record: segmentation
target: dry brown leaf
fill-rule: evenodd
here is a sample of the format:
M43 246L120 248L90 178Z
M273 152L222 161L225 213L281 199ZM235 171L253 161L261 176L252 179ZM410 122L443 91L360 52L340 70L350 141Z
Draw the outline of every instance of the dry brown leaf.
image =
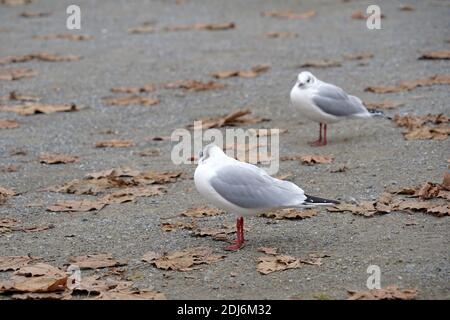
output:
M222 260L226 256L222 255L214 254L212 249L205 247L196 247L194 248L190 248L179 251L170 252L158 258L156 258L150 261L153 265L160 269L166 270L187 271L191 270L199 265L206 264L211 264Z
M36 0L0 0L0 4L4 4L10 6L14 6L30 4L34 2L36 2Z
M223 225L223 227L219 228L198 228L194 229L193 235L196 236L203 237L207 237L205 236L211 237L215 240L222 241L228 241L228 235L232 234L236 232L236 228L234 226L230 225Z
M53 292L49 293L18 293L11 295L11 298L15 300L55 300L68 299L70 298L70 294L65 292Z
M12 119L0 119L0 129L11 129L19 127L19 123L16 120Z
M285 219L301 219L310 218L318 214L318 211L314 209L299 210L297 209L291 208L289 209L278 209L280 210L271 211L261 214L261 216L278 220Z
M381 94L388 93L393 93L412 90L418 87L422 87L436 85L441 85L450 84L450 75L435 75L428 77L414 80L402 81L398 84L394 86L371 86L364 89L366 92L381 93Z
M21 267L13 273L16 275L28 277L44 276L45 275L50 276L65 277L66 275L65 271L51 265L44 263L36 263L38 264L30 265L26 265Z
M20 167L15 165L6 165L8 166L4 166L0 168L0 172L16 172L18 171Z
M37 76L38 72L32 69L28 68L11 68L7 69L0 69L0 80L4 80L9 81L18 80L22 78L32 77Z
M348 171L350 169L345 165L338 165L337 167L330 169L330 173L340 173Z
M260 273L265 275L273 272L282 271L290 269L298 269L301 265L300 259L291 256L285 255L269 255L263 256L258 258L258 262L257 269Z
M114 267L126 265L127 263L123 261L119 261L113 258L112 254L107 253L103 254L95 254L71 257L69 259L70 264L74 265L82 269L96 269L110 267Z
M173 32L176 31L200 30L215 31L219 31L223 30L234 29L236 25L232 22L229 23L209 24L203 23L199 23L191 25L183 25L167 27L163 28L163 31Z
M111 89L112 92L117 93L128 93L133 94L144 93L153 92L156 90L156 86L153 84L147 84L141 87L115 87Z
M215 73L212 74L212 76L218 79L222 79L237 76L247 78L257 77L259 75L269 70L270 69L270 65L266 64L261 64L253 67L249 70L239 71L241 70L227 71L223 71Z
M375 206L376 202L362 201L361 203L357 204L341 203L328 207L327 206L327 211L332 212L350 212L356 215L360 215L368 217L370 217L374 215L378 212Z
M96 211L100 210L106 206L106 204L100 201L80 200L67 200L65 201L59 201L52 205L46 208L47 211L56 212L85 212L92 211L96 210Z
M141 260L145 262L149 262L150 263L156 259L162 258L163 254L152 251L148 251L150 252L145 253L142 258Z
M101 202L107 204L115 204L134 201L137 197L148 197L165 194L168 190L166 188L159 186L154 186L150 187L140 187L128 188L115 192L104 197L100 199Z
M73 61L80 60L82 56L72 55L66 55L66 56L55 54L48 53L44 52L34 53L26 55L20 56L7 56L3 58L0 58L0 64L18 63L27 62L33 60L37 60L49 62Z
M161 229L166 232L171 232L178 229L185 229L192 230L198 227L197 226L195 222L193 220L189 222L183 221L173 221L163 222L161 225Z
M248 109L241 109L232 112L228 114L222 116L209 118L203 118L195 121L201 121L201 127L204 129L215 128L219 128L225 126L233 126L250 124L254 124L266 121L270 121L268 119L260 118L259 117L253 118L247 116L252 112ZM195 123L192 125L188 125L188 128L193 129L198 128L195 126L199 124Z
M405 5L401 5L399 8L399 10L404 11L413 11L415 10L414 6L407 4L403 4Z
M312 165L315 164L322 164L331 163L333 160L334 158L331 154L330 156L324 155L305 155L300 157L300 160L302 164Z
M416 298L418 294L418 290L414 288L415 289L406 289L400 290L397 286L391 285L384 288L378 289L374 289L367 291L362 291L348 290L349 296L348 300L411 300Z
M171 82L164 84L164 88L169 89L183 89L186 91L202 91L222 89L226 87L226 85L225 84L213 81L205 82L194 80L182 80L178 81Z
M197 207L195 208L191 208L182 212L181 215L183 216L194 217L198 218L201 217L214 216L226 213L223 210L215 208L205 207Z
M364 102L364 105L369 109L382 109L386 110L387 109L391 109L396 108L405 104L404 102L399 101L387 100L383 100L385 101L375 102Z
M137 105L150 106L158 104L160 100L156 98L146 97L135 95L128 95L126 96L110 98L106 98L103 100L106 105L112 106L116 106ZM112 88L115 89L125 89L123 88ZM126 88L129 89L131 88Z
M0 293L28 292L39 293L53 292L60 291L64 291L66 287L67 275L61 276L49 276L45 275L43 276L35 277L31 277L13 276L10 281L0 282Z
M267 32L269 33L265 33L265 36L269 38L294 38L298 37L298 34L293 32Z
M37 35L33 36L33 39L46 40L60 39L64 40L77 41L83 41L93 39L93 36L89 35L79 34L65 33L61 33L63 34L57 34Z
M128 289L122 290L115 289L103 292L95 300L166 300L165 294L160 292L149 289Z
M424 60L446 60L450 59L450 50L437 50L439 51L435 51L427 52L420 56L419 59Z
M161 154L161 153L160 149L156 148L151 148L149 149L145 149L139 152L139 155L143 157L151 157L160 156Z
M358 53L346 54L343 55L344 59L349 60L363 60L370 59L374 57L374 54L370 52L356 52Z
M0 100L6 101L10 100L12 101L31 102L36 102L40 100L41 98L37 96L33 95L22 94L15 91L8 92L10 93L2 97L0 97Z
M304 63L299 66L301 68L315 68L313 67L319 68L338 67L339 67L343 64L341 62L337 60L326 59L323 59L319 60L311 60Z
M79 160L79 157L77 156L68 155L64 154L56 154L44 153L39 156L39 160L41 163L50 164L64 164L76 162Z
M123 140L114 139L110 140L100 141L96 143L95 142L95 147L98 148L119 148L130 147L134 146L134 142L131 140Z
M302 13L298 13L291 11L272 11L262 12L261 15L267 17L272 17L286 19L307 19L316 16L316 11L312 10Z
M434 215L438 217L450 216L450 207L448 203L446 204L433 206L427 209L427 213Z
M28 102L22 105L10 106L0 106L0 111L9 112L13 112L25 116L37 114L49 114L57 112L72 112L80 110L78 106L74 104L57 104L57 105L37 103Z
M51 14L51 12L45 12L29 11L25 11L19 14L20 17L29 18L43 17L50 16Z
M131 28L128 29L128 32L132 34L137 34L152 33L156 31L154 27L153 28L153 23L147 22L145 23L144 23L139 26Z
M262 252L268 255L277 255L278 253L278 248L270 247L259 247L257 250L260 252Z
M354 11L351 16L352 19L361 20L367 20L369 16L364 13L363 11L357 10L358 11ZM384 14L380 14L380 18L385 18L385 16Z
M14 271L19 269L27 265L31 262L38 259L30 256L0 256L0 272L7 271ZM0 220L0 228L1 226L1 221L3 220Z

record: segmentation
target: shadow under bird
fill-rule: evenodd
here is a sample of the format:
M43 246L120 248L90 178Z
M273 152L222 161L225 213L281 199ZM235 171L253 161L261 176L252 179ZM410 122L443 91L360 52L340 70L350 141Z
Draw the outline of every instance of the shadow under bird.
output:
M274 178L267 174L263 169L251 164L239 161L226 155L223 150L214 144L209 144L201 151L194 177L196 188L202 196L214 205L228 212L236 215L237 240L231 245L227 246L224 250L237 250L241 248L244 242L244 217L255 215L263 212L281 208L302 208L337 204L337 201L306 195L300 187L291 182Z
M305 71L299 74L296 82L290 93L290 100L295 109L299 111L299 114L308 119L319 123L319 139L309 143L313 146L323 146L327 144L327 124L334 123L344 119L355 118L360 118L364 119L379 116L384 116L382 112L377 110L367 110L360 98L348 94L343 90L335 85L324 82L318 79L311 72Z

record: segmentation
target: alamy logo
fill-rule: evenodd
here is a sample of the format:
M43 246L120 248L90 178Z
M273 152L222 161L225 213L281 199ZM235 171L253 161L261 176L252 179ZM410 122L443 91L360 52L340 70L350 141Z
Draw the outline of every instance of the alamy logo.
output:
M366 25L369 30L373 30L377 29L377 30L381 29L381 8L377 5L371 5L367 7L366 12L368 14L366 22Z
M381 289L381 270L379 266L377 265L370 265L367 269L367 273L371 275L367 279L366 285L368 289Z
M81 10L79 6L77 5L69 5L66 10L66 12L69 16L67 17L66 24L66 28L70 30L80 30L81 28Z

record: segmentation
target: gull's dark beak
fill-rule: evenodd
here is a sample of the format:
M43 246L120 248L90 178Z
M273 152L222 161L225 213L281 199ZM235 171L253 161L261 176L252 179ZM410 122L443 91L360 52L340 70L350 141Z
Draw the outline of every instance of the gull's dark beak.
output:
M200 151L199 154L199 155L200 160L203 156L203 151Z

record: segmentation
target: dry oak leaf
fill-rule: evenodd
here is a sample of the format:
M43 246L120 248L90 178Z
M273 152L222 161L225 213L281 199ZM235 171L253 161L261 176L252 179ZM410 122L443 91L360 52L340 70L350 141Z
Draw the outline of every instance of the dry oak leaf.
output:
M407 4L403 4L405 5L401 5L399 8L399 10L404 11L413 11L415 10L414 6Z
M158 104L160 100L156 98L137 96L139 95L126 95L128 96L105 98L103 102L107 105L112 106L116 106L137 105L150 106ZM115 89L120 89L118 88L112 88ZM122 89L124 88L119 88Z
M57 105L28 102L22 105L10 106L0 106L0 111L17 113L17 114L26 116L31 115L43 113L41 114L49 114L57 112L70 112L79 111L81 108L74 104L55 104Z
M69 263L78 267L81 269L97 269L101 268L112 267L123 266L127 264L127 263L123 261L119 261L113 258L112 254L107 253L103 254L95 254L79 256L71 257L69 259Z
M292 256L281 254L277 254L269 253L269 255L263 256L258 258L258 262L257 269L260 273L265 275L274 272L300 268L302 264L321 266L322 264L322 258L330 256L325 254L312 253L308 255L310 256L306 259L297 258Z
M125 140L114 139L110 140L100 141L96 143L95 142L95 147L98 148L119 148L130 147L134 146L134 142L131 140Z
M28 68L11 68L7 69L0 69L0 80L4 80L9 81L18 80L22 78L32 77L37 76L38 72L32 69Z
M318 210L312 209L300 210L292 208L288 208L290 209L281 209L273 211L269 211L260 215L267 218L271 218L276 220L287 219L291 220L292 219L301 219L310 218L318 214Z
M14 273L14 275L29 277L44 276L44 275L51 276L64 277L66 276L66 272L58 268L48 264L44 263L36 263L38 264L30 265L26 265L21 267L17 270Z
M121 203L133 201L139 197L148 197L165 194L167 191L167 189L161 186L154 186L150 187L140 187L128 188L115 192L104 197L100 199L101 202L107 204Z
M160 269L166 270L187 271L192 270L200 265L207 264L211 264L219 261L224 259L225 255L214 254L212 248L202 247L197 247L193 248L189 248L179 251L175 251L167 253L160 257L154 259L149 262L155 266Z
M262 252L268 255L277 255L278 253L278 248L270 247L259 247L257 250L260 252Z
M339 67L343 64L341 62L337 60L326 59L322 59L320 60L311 60L304 63L299 66L299 67L304 68L315 68L313 67L319 68L338 67Z
M345 54L343 55L344 59L349 60L363 60L370 59L374 57L374 54L370 52L356 52L358 53Z
M241 109L229 113L225 115L217 117L208 118L204 118L196 120L193 125L188 125L188 128L192 129L199 128L207 129L212 128L219 128L225 126L234 126L250 124L254 124L270 120L268 119L256 117L254 118L246 116L252 112L248 109Z
M261 74L269 70L271 65L267 64L261 64L253 67L249 70L245 70L243 71L239 70L227 71L223 71L211 74L214 78L221 79L238 76L240 77L249 78L256 77Z
M14 191L15 190L9 188L3 187L0 186L0 195L10 196L14 196L18 194Z
M236 231L235 227L231 225L223 225L223 227L221 228L200 228L194 229L193 235L196 236L203 237L207 237L207 236L211 237L215 240L222 241L229 241L228 239L228 235L235 233Z
M330 156L324 155L296 155L294 156L284 156L280 157L281 162L282 161L299 161L303 164L311 165L316 164L322 164L331 163L334 158L331 154Z
M34 53L26 55L20 56L7 56L0 59L0 64L18 63L27 62L33 60L37 60L51 62L69 61L73 61L80 60L82 56L72 55L61 55L48 53L44 52Z
M66 287L67 279L67 275L62 276L50 275L43 275L45 276L32 277L14 276L9 280L0 283L0 293L30 292L35 293L43 293L60 291L64 291Z
M370 86L365 88L364 91L368 92L379 93L383 94L386 93L393 93L412 90L418 87L422 87L436 85L441 85L450 84L450 75L434 75L429 77L413 80L402 81L398 84L393 86Z
M410 130L403 133L405 139L408 140L446 140L450 132L450 125L444 125L442 126L434 127L430 127L426 126Z
M397 286L391 285L384 288L378 289L374 289L367 291L362 291L348 290L349 296L348 300L411 300L416 298L418 294L418 290L414 288L412 289L406 289L400 290Z
M226 213L223 210L215 208L205 207L197 207L195 208L191 208L186 210L181 213L182 216L193 217L199 218L200 217L214 216Z
M419 57L419 59L424 60L446 60L450 59L450 50L441 50L437 51L433 51L424 53L423 55Z
M269 38L294 38L298 37L298 34L293 32L267 32L269 33L265 33L265 36Z
M376 202L370 201L363 201L358 204L341 203L328 207L327 206L327 211L332 212L350 212L356 215L362 215L368 217L370 217L374 215L378 212L376 207L375 206Z
M64 164L76 162L79 160L79 157L77 156L68 155L64 154L56 154L44 153L39 156L39 160L41 163L50 164Z
M172 221L174 222L168 221L170 222L163 222L161 225L161 229L166 232L171 232L178 229L186 229L191 230L197 228L195 221L188 222L182 221Z
M29 256L0 256L0 271L14 271L19 269L27 265L31 262L37 259L37 258ZM1 224L1 219L0 222Z
M317 13L313 10L312 10L305 12L301 13L297 13L292 11L272 11L262 12L261 15L267 17L272 17L286 19L305 19L314 17Z
M33 39L46 40L60 39L65 40L76 41L80 41L89 40L93 38L93 36L89 35L81 34L63 33L61 34L57 34L37 35L33 36Z
M427 209L427 213L434 215L438 217L450 216L450 205L448 204L444 204L442 205L437 205Z
M92 211L96 210L96 211L100 210L106 206L106 204L100 201L80 200L67 200L65 201L59 201L52 205L46 208L47 211L56 212L85 212Z
M226 85L218 82L213 81L205 82L194 80L181 80L179 81L171 82L164 84L164 88L169 89L183 89L186 91L202 91L222 89L226 87Z
M12 119L0 119L0 129L11 129L19 127L19 123L16 120Z

